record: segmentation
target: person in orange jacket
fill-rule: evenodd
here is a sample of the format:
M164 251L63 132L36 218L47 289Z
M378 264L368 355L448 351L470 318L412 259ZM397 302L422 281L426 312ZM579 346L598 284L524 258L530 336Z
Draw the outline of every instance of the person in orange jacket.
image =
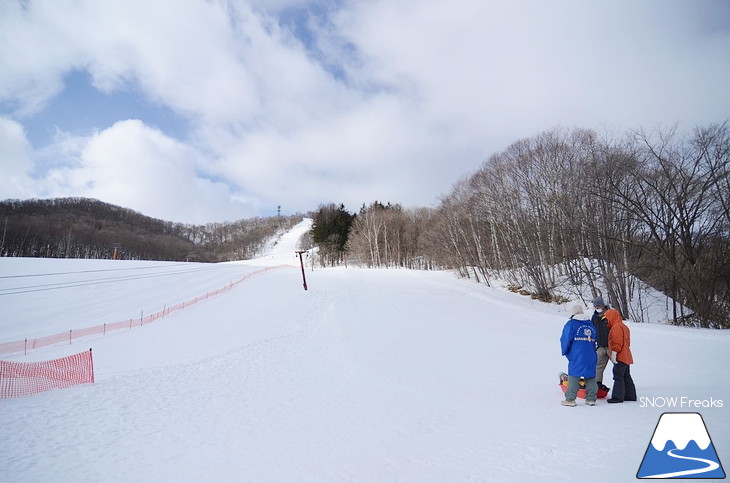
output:
M612 403L622 403L625 401L637 401L635 385L630 372L630 365L634 363L630 345L630 329L624 322L619 312L615 309L610 309L605 312L604 317L607 321L607 325L609 328L609 343L610 359L614 365L613 370L614 385L611 397L607 402Z

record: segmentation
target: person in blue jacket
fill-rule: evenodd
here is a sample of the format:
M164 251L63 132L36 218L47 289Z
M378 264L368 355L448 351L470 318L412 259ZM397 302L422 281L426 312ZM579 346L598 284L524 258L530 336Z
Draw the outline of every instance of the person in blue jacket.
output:
M562 355L568 359L568 386L565 397L561 404L565 406L576 406L576 399L581 377L584 378L586 389L586 404L593 406L596 402L597 394L596 372L597 356L596 351L597 345L595 328L589 319L583 312L583 308L579 304L571 307L571 317L566 323L562 331L561 340Z

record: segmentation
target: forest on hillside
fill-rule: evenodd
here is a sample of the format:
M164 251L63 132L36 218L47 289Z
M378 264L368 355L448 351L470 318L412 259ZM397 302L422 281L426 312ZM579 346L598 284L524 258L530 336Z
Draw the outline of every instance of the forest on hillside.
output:
M630 316L637 280L663 292L672 302L669 319L674 323L699 327L730 328L730 133L727 123L695 128L690 134L680 135L674 130L634 131L610 138L585 129L553 129L518 141L488 158L476 171L455 184L434 208L405 208L399 204L375 201L352 213L342 204L322 204L315 213L311 239L318 247L319 264L332 265L350 262L369 267L401 267L417 269L453 269L486 285L496 278L509 278L515 287L545 301L557 301L563 279L591 287L592 293L603 295L624 314ZM303 216L256 218L229 223L188 225L157 220L120 207L84 198L68 198L51 200L0 201L0 256L99 258L119 258L218 262L261 256L266 240L298 223Z
M244 219L230 223L210 223L203 225L191 225L164 221L145 216L132 210L86 198L61 198L41 200L7 200L0 203L0 256L25 257L118 259L219 262L254 258L262 253L266 241L277 233L287 230L300 221L302 216Z
M370 267L450 268L488 284L495 275L509 273L516 285L526 287L542 300L552 300L558 284L566 275L577 284L587 284L600 294L599 285L606 288L609 301L627 315L636 279L641 280L666 294L673 302L670 315L674 323L701 327L730 328L730 134L727 123L696 128L690 135L680 136L675 130L633 131L617 137L603 137L586 129L554 129L518 141L486 160L476 172L458 182L434 209L405 209L397 204L374 202L351 215L343 205L321 205L315 216L313 239L320 247L321 264L334 264L348 258Z

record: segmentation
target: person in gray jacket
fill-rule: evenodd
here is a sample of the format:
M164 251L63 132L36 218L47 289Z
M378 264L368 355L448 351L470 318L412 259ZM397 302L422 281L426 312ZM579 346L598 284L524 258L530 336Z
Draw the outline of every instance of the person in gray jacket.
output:
M593 301L594 312L591 319L592 323L596 330L597 336L597 356L596 379L598 388L607 391L610 389L602 383L603 375L608 362L610 355L608 348L608 341L609 329L604 314L610 307L606 305L602 297L598 296Z

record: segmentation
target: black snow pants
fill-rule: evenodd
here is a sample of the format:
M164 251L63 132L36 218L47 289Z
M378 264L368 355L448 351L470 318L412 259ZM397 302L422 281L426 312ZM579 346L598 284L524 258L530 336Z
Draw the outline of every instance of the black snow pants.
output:
M612 394L612 398L622 401L637 401L636 389L630 371L630 365L618 361L613 368L613 376L614 384Z

